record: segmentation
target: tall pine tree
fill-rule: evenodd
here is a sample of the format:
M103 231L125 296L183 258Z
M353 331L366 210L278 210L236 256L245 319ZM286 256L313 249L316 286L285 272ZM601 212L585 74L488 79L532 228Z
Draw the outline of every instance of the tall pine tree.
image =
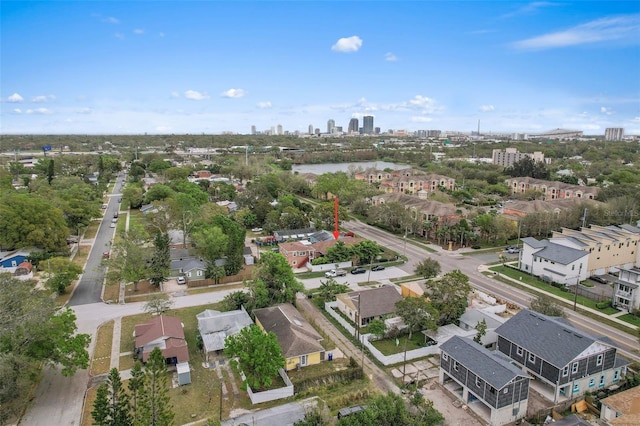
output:
M106 383L100 386L98 390L96 400L94 403L94 408L92 415L96 423L100 426L113 426L128 425L132 423L130 413L129 399L121 380L118 369L114 368L110 370Z
M130 398L130 402L132 418L132 424L137 424L139 417L139 407L144 385L144 373L141 362L137 361L131 370L131 378L128 383L128 387Z
M172 409L168 392L167 370L164 358L160 349L156 348L151 352L146 365L144 375L144 383L138 404L138 411L139 415L134 425L139 426L168 426L172 424L175 415Z
M154 286L159 287L162 282L165 281L170 271L170 239L168 233L159 231L155 234L154 241L154 250L151 261L150 274L150 281Z

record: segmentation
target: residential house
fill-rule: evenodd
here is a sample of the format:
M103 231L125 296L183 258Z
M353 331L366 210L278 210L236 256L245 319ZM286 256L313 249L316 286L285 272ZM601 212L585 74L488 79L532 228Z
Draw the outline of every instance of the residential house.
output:
M519 193L523 193L529 190L535 190L541 192L546 200L550 200L570 198L587 199L595 199L600 189L599 187L584 186L569 184L558 181L551 181L539 179L535 179L530 177L514 177L505 181L513 194Z
M378 184L380 189L388 193L397 193L402 194L415 195L419 193L426 194L426 198L431 193L438 190L453 190L455 187L455 179L446 176L434 174L429 174L421 170L413 168L408 168L392 171L383 171L371 168L353 175L355 179L364 181L370 184Z
M14 274L19 265L26 261L32 251L36 249L22 249L16 250L6 251L0 252L0 272L6 272Z
M207 267L206 262L201 259L193 257L187 258L171 259L170 264L170 270L171 276L183 276L195 280L200 280L205 279L205 276Z
M501 316L496 313L500 311L504 312L506 309L506 305L497 305L483 308L468 308L459 320L459 327L465 331L476 330L477 325L483 321L485 322L486 326L485 333L481 338L481 342L483 346L489 349L495 349L498 338L496 331L496 329L507 321L507 318Z
M222 312L208 309L196 315L198 323L198 329L202 339L206 362L210 362L211 358L221 353L225 347L225 339L230 336L237 334L244 328L253 324L253 322L243 306L241 309L232 311Z
M335 240L332 235L332 239L324 239L320 241L312 242L308 240L304 240L289 242L283 242L279 244L279 253L283 255L287 260L288 264L295 269L304 267L309 262L315 259L326 255L328 250L332 247L340 240L346 246L350 246L358 243L364 241L364 239L355 237L341 236L339 240ZM312 235L318 235L316 233Z
M640 386L636 386L608 397L601 400L600 422L610 426L628 426L640 424Z
M273 332L276 336L286 361L285 371L320 363L324 359L325 350L320 343L324 338L310 325L293 305L286 303L270 307L253 310L256 323L265 332Z
M555 403L561 400L576 398L588 392L595 392L600 389L615 385L625 376L628 362L617 355L617 349L607 337L596 338L575 329L564 318L552 317L524 309L495 330L498 335L497 350L506 355L526 372L535 377L537 382L545 386L543 392L549 392L549 399Z
M136 325L134 330L135 346L135 352L136 357L144 362L146 362L152 350L157 347L161 349L167 364L172 365L189 361L189 356L187 344L184 333L183 326L179 318L162 315L160 315L143 324Z
M370 321L376 319L382 319L386 316L394 314L396 310L396 303L403 299L396 286L392 285L386 285L376 288L356 291L337 295L337 306L339 310L359 327L368 325Z
M416 281L412 281L401 284L400 288L401 290L401 295L403 298L408 297L423 297L426 290L425 284L421 282Z
M377 206L382 204L395 202L401 205L412 213L412 218L424 223L430 222L434 225L434 229L441 224L445 224L450 225L458 222L465 215L465 210L457 208L451 204L447 204L435 201L425 200L418 197L397 193L391 194L384 194L372 197L372 204ZM430 230L425 228L423 234L425 235Z
M187 249L192 247L191 239L187 235L186 239L183 230L173 229L168 230L168 234L170 242L170 249Z
M619 270L618 279L614 282L613 297L612 302L613 306L621 310L632 312L640 309L640 291L638 290L640 285L640 269L627 269L623 268Z
M498 353L490 351L472 340L457 336L453 336L440 346L441 354L440 358L439 379L440 383L448 387L447 383L451 382L455 383L456 387L462 387L462 401L472 408L478 402L482 404L484 409L489 409L490 415L487 420L491 426L500 426L514 422L525 417L527 411L530 377L516 366L511 364L507 358Z
M514 200L510 202L504 203L501 212L503 215L516 221L521 218L531 214L538 214L542 213L546 214L550 217L556 217L573 208L579 204L584 204L590 207L603 204L594 200L586 200L573 198L567 199L541 200L540 199L530 200Z
M316 232L315 228L306 228L302 229L298 229L278 230L273 233L273 235L278 242L282 242L292 240L300 240L307 239Z
M236 203L234 201L224 200L225 201L220 201L216 202L217 205L226 209L227 212L230 213L235 212L238 208Z
M640 241L640 228L626 224L617 226L604 226L592 225L588 228L584 227L579 230L564 228L559 232L553 232L551 240L556 243L580 249L589 253L588 266L589 275L602 275L608 273L616 273L619 268L630 268L640 266L640 254L637 249Z
M522 239L523 247L520 254L520 270L524 271L540 278L546 281L568 285L575 285L580 281L585 280L588 276L588 252L578 249L555 243L548 240L544 240L540 241L532 237Z
M21 280L25 280L33 278L33 274L32 272L33 266L30 262L25 260L18 265L14 272L14 277Z

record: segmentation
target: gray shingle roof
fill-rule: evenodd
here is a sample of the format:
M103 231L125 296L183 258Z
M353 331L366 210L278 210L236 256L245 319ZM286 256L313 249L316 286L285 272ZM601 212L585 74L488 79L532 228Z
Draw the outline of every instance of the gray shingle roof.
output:
M457 336L454 336L440 346L440 349L469 370L498 390L502 389L506 385L518 377L528 377L523 371L512 364L471 340Z
M396 311L396 303L403 299L396 286L388 286L387 285L380 287L347 293L350 298L358 310L358 297L360 296L360 300L361 318L367 318L374 317L392 313Z
M564 367L595 342L593 338L577 330L559 319L528 310L523 310L496 329L496 333L527 351L559 368Z
M540 241L532 237L527 237L520 240L524 243L525 243L530 246L537 249L545 247L548 241L544 240Z
M521 240L535 249L542 249L534 253L535 255L545 259L565 265L575 261L583 257L588 256L589 252L582 250L576 249L558 244L545 240L539 241L532 237L528 237Z
M196 315L198 322L198 328L202 338L204 346L208 352L224 349L226 337L237 334L242 328L254 324L244 308L240 310L222 312L211 310L206 310Z
M189 259L172 260L170 263L170 270L181 270L185 272L192 271L190 270L198 269L202 270L206 269L206 263L200 259L196 258L187 258Z

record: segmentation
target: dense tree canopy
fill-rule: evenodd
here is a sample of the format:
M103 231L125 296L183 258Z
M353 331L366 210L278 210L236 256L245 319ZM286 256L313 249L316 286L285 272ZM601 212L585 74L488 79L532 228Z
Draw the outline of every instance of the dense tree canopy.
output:
M287 262L284 256L278 253L267 252L262 254L257 270L256 276L250 284L254 308L260 308L288 302L291 303L295 302L296 293L304 289L301 283L296 279L290 266Z
M455 323L464 313L468 303L468 297L472 289L467 276L458 270L454 270L446 274L439 280L427 282L428 291L432 306L439 312L439 318L437 322L439 326Z

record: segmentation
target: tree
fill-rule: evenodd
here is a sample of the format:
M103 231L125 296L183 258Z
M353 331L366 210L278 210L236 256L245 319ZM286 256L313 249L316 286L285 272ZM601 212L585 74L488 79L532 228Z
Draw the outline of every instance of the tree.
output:
M154 242L154 251L151 259L150 272L150 283L156 287L159 287L161 283L165 281L170 271L170 239L168 233L159 231L155 233Z
M553 301L551 297L545 295L541 295L532 300L530 304L530 309L534 311L538 312L544 315L555 317L565 317L566 315L562 307Z
M350 260L353 254L349 247L346 246L343 241L338 240L333 246L327 249L326 257L330 263L337 263L344 262Z
M114 245L112 255L108 263L117 270L122 280L134 283L134 289L137 289L137 283L142 280L148 277L149 271L149 267L147 263L147 251L143 246L148 237L142 229L134 227L124 234L121 240Z
M196 248L196 252L205 260L208 268L212 268L215 266L215 262L226 254L229 240L229 238L220 227L212 226L198 228L192 235L193 242Z
M138 410L142 396L141 393L144 387L144 372L142 368L142 364L138 359L131 370L131 377L128 383L128 387L130 398L131 415L133 424L137 424L139 421L139 410Z
M433 330L437 329L438 312L427 300L421 297L406 297L396 303L396 314L401 317L409 332L408 340L410 340L414 331L429 330Z
M439 326L449 324L456 322L465 311L468 303L467 298L472 289L467 276L458 270L445 274L441 280L428 282L429 293L429 297L433 306L439 313L439 318L437 322Z
M155 315L159 315L162 314L170 309L174 301L168 299L163 295L153 295L144 305L143 310L148 313L151 313Z
M351 291L349 286L344 284L340 284L336 282L334 278L329 278L323 282L321 279L319 290L321 298L326 302L335 301L337 294L345 293Z
M1 411L5 410L5 402L26 394L37 378L43 363L62 367L62 375L72 376L78 368L87 368L89 360L87 349L90 341L90 336L86 334L76 334L75 314L69 309L59 309L47 292L34 289L33 282L14 279L8 274L0 274L0 402L3 406Z
M278 253L267 252L262 254L257 270L255 278L250 285L255 309L270 306L281 303L294 303L297 292L304 290L303 286L295 277L292 270L285 257Z
M168 392L167 370L164 358L160 349L156 347L150 354L144 372L144 381L138 408L139 414L136 426L169 426L173 424L173 420L175 415L172 409Z
M415 267L415 273L421 276L426 279L432 278L437 276L441 272L441 267L438 261L432 258L426 258Z
M47 181L50 186L53 179L54 179L55 171L54 160L50 159L47 165L47 174L46 172L47 177Z
M107 382L101 385L98 391L92 415L97 424L101 426L113 426L128 425L132 423L131 419L129 399L121 380L117 367L110 370L107 378Z
M225 355L235 358L240 368L245 374L247 384L254 389L270 386L273 377L277 375L280 368L284 368L285 364L285 359L275 334L271 332L265 334L256 324L242 329L238 334L230 336L225 339L225 347L224 351Z
M386 325L384 321L380 319L375 319L371 321L370 321L367 327L368 332L374 335L376 338L381 339L385 334L387 330L387 329Z
M441 424L443 420L442 416L438 411L433 408L433 404L428 401L421 405L419 410L414 413L409 411L404 401L401 396L391 393L384 395L378 395L370 402L365 410L340 419L337 423L338 426L433 426Z
M129 203L130 208L139 208L142 204L144 200L144 196L142 188L138 185L134 184L128 184L124 189L122 193L123 195L122 199Z
M378 244L372 241L366 240L350 246L350 250L354 255L359 257L359 265L372 263L375 259L383 250Z
M481 344L482 344L482 338L486 335L487 325L486 321L483 317L482 321L480 321L476 324L475 329L477 330L477 334L476 335L473 339L476 343Z

